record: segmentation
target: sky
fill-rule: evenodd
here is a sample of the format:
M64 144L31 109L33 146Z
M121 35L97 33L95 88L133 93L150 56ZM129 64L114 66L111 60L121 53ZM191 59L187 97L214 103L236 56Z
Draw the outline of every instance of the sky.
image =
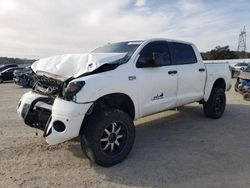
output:
M9 57L32 58L36 59L61 54L89 52L99 46L105 45L110 42L116 42L130 40L139 40L151 38L168 38L189 41L195 43L200 51L207 51L219 46L229 45L231 50L236 50L237 48L240 29L246 26L247 34L247 48L250 52L250 0L185 0L0 0L0 56Z

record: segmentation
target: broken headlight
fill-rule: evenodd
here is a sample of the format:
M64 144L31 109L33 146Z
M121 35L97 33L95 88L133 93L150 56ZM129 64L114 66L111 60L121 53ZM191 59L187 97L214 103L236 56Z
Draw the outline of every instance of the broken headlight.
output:
M85 82L83 81L75 81L77 82L72 82L68 84L68 85L64 90L63 95L65 99L69 101L71 100L75 101L75 100L74 96L80 91L85 84Z

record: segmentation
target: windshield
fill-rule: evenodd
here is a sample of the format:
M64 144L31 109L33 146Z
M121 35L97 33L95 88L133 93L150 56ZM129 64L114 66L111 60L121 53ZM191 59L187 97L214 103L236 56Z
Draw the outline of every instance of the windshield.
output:
M92 51L92 53L126 53L126 56L124 57L124 61L123 63L128 61L135 51L143 42L144 41L126 41L128 42L123 42L107 44L107 45L100 47Z
M125 53L134 52L143 41L126 41L128 42L123 42L107 44L107 45L100 47L92 51L92 53Z

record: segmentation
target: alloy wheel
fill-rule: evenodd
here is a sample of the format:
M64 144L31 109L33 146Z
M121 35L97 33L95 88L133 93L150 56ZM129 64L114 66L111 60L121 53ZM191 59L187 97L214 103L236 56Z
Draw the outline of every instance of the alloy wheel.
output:
M123 123L119 122L114 122L105 128L102 136L100 140L102 150L105 154L110 155L116 155L121 152L125 145L127 140L127 129L125 125Z

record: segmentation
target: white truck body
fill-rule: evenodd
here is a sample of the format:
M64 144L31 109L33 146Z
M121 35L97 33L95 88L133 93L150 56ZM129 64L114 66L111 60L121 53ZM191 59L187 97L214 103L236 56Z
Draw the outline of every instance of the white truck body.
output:
M121 64L112 70L94 73L93 72L104 65L117 63L117 60L125 57L126 53L99 53L81 54L57 56L39 60L32 65L33 71L38 75L48 79L60 80L63 83L70 78L69 84L75 82L84 81L85 85L75 95L73 100L66 100L62 97L55 95L53 103L49 104L45 102L40 101L35 104L34 108L43 108L51 111L51 118L48 120L45 132L46 141L51 145L60 143L78 136L85 117L91 107L96 101L104 96L115 94L121 94L125 95L132 101L134 111L133 120L152 114L184 105L195 102L205 102L209 99L212 89L217 81L223 84L223 88L225 91L230 89L231 85L231 75L228 64L224 63L215 64L211 63L204 64L200 54L194 44L180 41L165 39L150 39L150 40L130 42L132 44L138 44L138 46L126 63ZM143 49L150 43L165 42L169 45L176 44L182 44L190 46L195 54L196 62L185 64L174 64L172 56L170 65L165 66L147 67L141 68L136 65ZM21 98L17 111L20 117L24 119L23 111L25 104L29 105L37 98L47 96L35 91L30 91ZM56 120L65 123L65 130L59 132L54 129L53 124Z

